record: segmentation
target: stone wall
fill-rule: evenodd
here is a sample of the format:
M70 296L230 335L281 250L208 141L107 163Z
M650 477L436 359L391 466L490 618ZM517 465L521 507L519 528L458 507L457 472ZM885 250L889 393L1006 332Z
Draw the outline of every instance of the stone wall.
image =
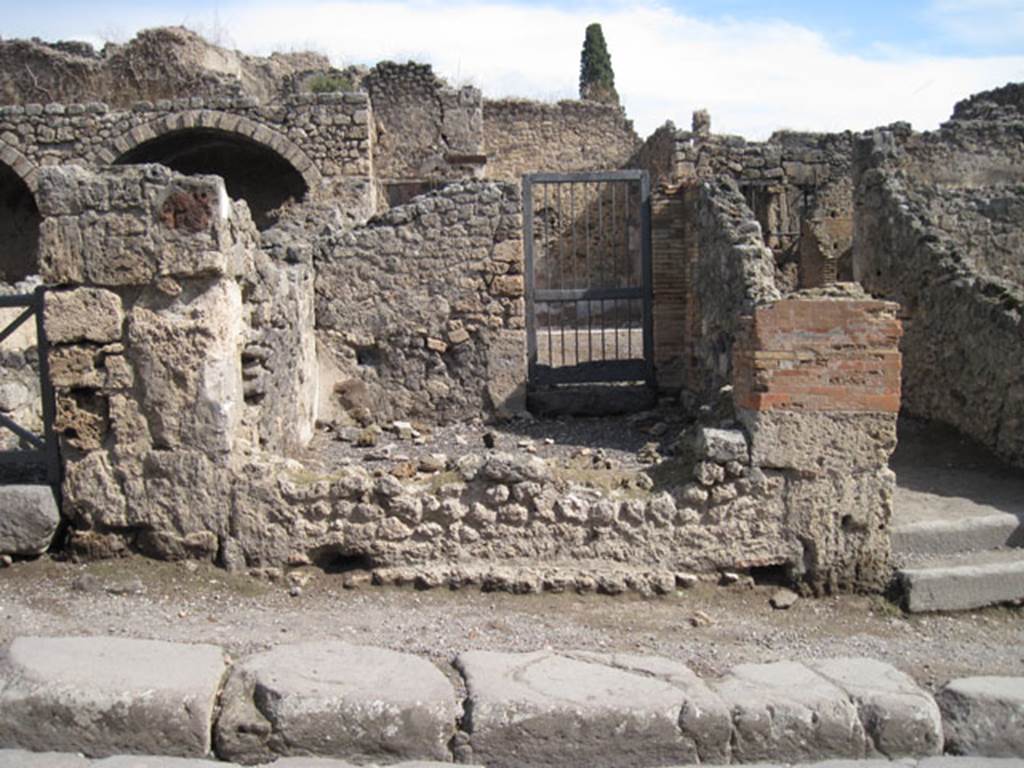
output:
M562 101L554 104L515 99L493 100L484 99L483 122L484 145L487 156L486 176L491 178L518 182L523 174L537 172L563 172L624 168L642 144L620 106L587 101Z
M853 133L823 134L782 131L773 134L767 142L748 142L740 137L712 134L709 127L697 119L697 130L676 132L673 170L678 181L728 176L736 180L761 227L765 242L776 254L778 286L783 290L814 286L821 274L812 275L810 280L801 279L800 263L809 257L802 252L804 225L811 225L815 234L821 234L823 221L830 232L848 232L852 227L852 169ZM816 259L840 258L849 249L849 240L828 233L820 239L838 247L824 254L817 252Z
M266 101L291 93L305 75L332 72L326 56L309 52L275 53L266 58L248 55L212 44L196 33L183 27L166 27L144 30L123 45L108 43L98 52L88 43L76 41L49 43L37 39L0 41L0 104L15 104L100 101L126 108L139 101L186 97L236 97L244 95Z
M112 163L139 144L170 132L197 128L214 129L260 143L288 161L303 177L313 195L330 193L331 183L345 176L368 177L371 173L368 96L360 93L297 96L286 102L261 106L252 98L190 98L138 103L130 110L113 110L98 102L83 104L31 104L0 107L0 153L0 157L35 190L38 168L75 160L96 166Z
M903 398L906 411L919 417L943 421L972 436L1009 461L1024 466L1024 379L1018 366L1007 362L1024 359L1024 273L1020 263L1023 190L1020 180L1020 158L1024 121L1001 119L997 121L953 121L934 134L916 135L901 127L867 136L858 149L854 266L857 278L872 293L900 302L907 329L903 342Z
M363 81L373 104L375 136L374 156L375 172L384 183L448 179L478 175L483 164L482 93L474 87L452 88L434 74L429 64L383 62L376 65Z
M469 584L519 591L578 589L672 591L677 572L780 567L815 590L878 587L886 549L844 545L884 529L885 475L870 476L861 462L888 457L886 422L868 433L852 428L820 451L799 452L818 431L792 443L771 432L788 429L762 398L747 429L701 429L682 437L679 455L643 470L609 466L584 457L543 460L527 453L471 452L372 472L362 465L306 463L280 455L301 443L313 412L310 265L313 256L320 353L334 364L333 406L354 421L380 421L390 412L445 419L479 412L483 400L506 407L522 395L523 357L520 210L514 187L479 181L457 184L302 250L280 226L258 238L243 205L231 205L218 178L177 176L158 166L135 166L94 173L78 167L45 170L40 181L43 277L51 286L44 309L65 471L64 506L72 552L93 557L135 550L163 558L207 558L234 569L308 562L372 564L381 580ZM758 306L746 350L773 350L769 309ZM740 194L728 184L721 190L704 189L705 203L728 218ZM857 335L850 322L836 347L844 350ZM791 336L803 340L809 333L805 317ZM780 460L773 451L780 444L797 453ZM832 471L844 460L852 472Z
M693 308L688 314L692 325L684 331L689 354L688 386L694 392L707 397L732 380L732 352L742 315L749 315L757 304L779 298L780 294L775 284L773 254L763 242L760 226L753 216L735 182L726 177L687 186L688 201L686 219L689 230L684 237L694 244L687 255L692 261L692 282L686 291L686 301Z
M521 235L521 207L516 186L477 181L456 183L391 210L362 226L326 238L316 259L316 319L325 372L321 383L336 419L341 409L353 416L370 407L378 419L416 417L443 421L521 408L525 373L524 292Z
M271 299L260 292L294 277L292 266L270 264L259 251L255 231L244 206L232 206L219 178L176 176L160 166L130 166L97 174L75 166L44 170L38 187L43 221L41 244L42 277L49 286L43 318L51 345L50 368L57 399L56 423L65 467L63 512L71 525L72 548L85 553L109 554L128 545L161 557L215 557L230 537L231 476L244 456L263 446L285 450L312 429L310 330L274 328L278 318L311 318L311 282L301 269L291 292L277 290ZM276 344L289 347L262 357L262 377L251 377L242 360L252 360L254 345L266 349ZM252 384L263 385L255 398Z

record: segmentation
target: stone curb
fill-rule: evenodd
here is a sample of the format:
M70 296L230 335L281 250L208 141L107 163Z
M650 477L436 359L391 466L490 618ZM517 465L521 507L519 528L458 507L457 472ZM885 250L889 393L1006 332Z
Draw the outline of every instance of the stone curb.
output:
M690 764L787 763L846 760L860 766L908 757L922 768L942 768L925 760L947 751L966 756L1024 758L1024 678L973 678L951 681L935 698L890 664L859 658L739 665L719 679L703 680L679 662L652 656L582 652L503 653L475 651L459 654L449 676L461 674L467 692L461 700L450 678L429 661L411 654L332 641L280 646L228 666L220 647L102 637L81 638L17 638L0 658L0 766L78 766L94 764L73 755L11 763L2 749L55 750L100 758L127 753L167 757L125 757L94 763L105 768L149 768L217 764L180 758L220 758L250 765L272 763L279 768L328 768L356 764L482 763L491 766L665 766Z

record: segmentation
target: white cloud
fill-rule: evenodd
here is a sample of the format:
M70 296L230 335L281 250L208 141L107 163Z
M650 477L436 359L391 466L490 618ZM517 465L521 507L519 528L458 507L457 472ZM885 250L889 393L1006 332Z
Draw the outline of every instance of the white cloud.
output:
M685 127L694 108L709 108L715 130L762 138L779 127L807 130L862 129L906 119L920 129L932 128L950 115L954 102L974 92L1024 78L1024 56L937 57L890 50L882 57L837 52L822 35L792 22L705 21L656 4L625 3L618 0L569 9L490 2L296 0L243 5L221 4L218 13L188 19L193 25L226 30L228 39L244 50L264 52L312 47L329 54L337 64L413 58L432 62L438 72L457 83L472 82L492 97L515 95L549 99L576 96L579 52L586 23L601 21L612 56L618 90L640 133L645 135L669 118ZM950 14L967 14L970 7L1006 6L1012 15L1020 4L1006 0L934 0Z

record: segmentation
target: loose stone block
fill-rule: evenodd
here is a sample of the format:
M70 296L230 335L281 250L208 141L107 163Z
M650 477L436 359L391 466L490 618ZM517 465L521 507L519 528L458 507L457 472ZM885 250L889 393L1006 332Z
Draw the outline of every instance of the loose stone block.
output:
M232 760L249 763L281 756L312 754L349 759L360 763L377 760L414 759L449 760L448 744L454 733L458 710L454 691L445 676L427 660L393 651L334 642L314 642L281 647L246 659L234 669L223 694L223 710L217 724L215 737L219 756Z
M80 752L96 758L125 752L176 756L201 756L208 755L214 706L225 667L223 651L219 647L105 637L54 638L26 637L14 639L0 668L0 746Z
M868 739L867 746L868 753L879 753L891 759L904 756L924 756L940 754L943 746L941 714L933 698L910 677L889 664L867 658L838 658L812 663L811 668L844 690L856 706Z
M1007 677L985 676L952 680L936 696L942 714L947 750L955 754L994 757L1024 757L1024 677Z
M10 485L0 487L0 553L11 555L36 555L45 552L50 544L59 522L59 512L51 487L44 485Z
M455 662L467 681L469 717L464 721L474 758L490 766L577 766L666 765L696 762L703 758L720 759L727 753L729 728L726 709L686 668L672 662L641 657L609 657L581 653L564 656L545 651L525 654L511 654L477 651L461 654Z
M121 339L124 315L120 297L111 291L95 288L79 288L69 291L51 291L46 293L44 303L44 326L49 342L56 344L74 343L85 341L101 343L113 342Z
M730 430L711 428L703 428L698 431L696 439L696 445L699 456L718 463L724 464L731 461L736 461L745 464L749 462L748 448L745 435L740 430Z
M865 734L856 710L844 690L802 664L794 662L780 662L769 664L748 664L736 666L725 678L710 685L731 710L733 723L733 762L777 761L794 762L832 758L862 758L865 754Z

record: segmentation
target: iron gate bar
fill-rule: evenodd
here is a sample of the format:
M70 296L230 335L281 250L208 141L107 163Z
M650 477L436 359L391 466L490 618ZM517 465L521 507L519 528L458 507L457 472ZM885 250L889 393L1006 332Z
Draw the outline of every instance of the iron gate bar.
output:
M529 174L524 177L523 191L527 345L531 385L595 382L642 381L654 386L649 175L642 169L598 172ZM639 330L642 340L642 357L634 357L633 335ZM547 333L545 363L541 365L539 332ZM581 226L577 216L582 214L585 243L581 260L578 240ZM576 214L577 185L582 188L584 204L580 214ZM630 238L639 223L639 243ZM600 336L595 360L594 339L595 330ZM639 310L638 325L634 326L634 302ZM554 334L559 333L558 355L556 360ZM580 345L579 333L586 333L586 344ZM629 188L635 183L640 188L635 196ZM573 262L565 267L566 250ZM541 194L533 188L538 184L545 186ZM587 271L582 280L578 274L581 267ZM537 239L538 214L541 238ZM561 186L568 184L569 192L565 194ZM580 361L585 349L588 360ZM618 194L616 186L627 187ZM639 258L639 272L633 255ZM621 360L623 351L630 357Z

